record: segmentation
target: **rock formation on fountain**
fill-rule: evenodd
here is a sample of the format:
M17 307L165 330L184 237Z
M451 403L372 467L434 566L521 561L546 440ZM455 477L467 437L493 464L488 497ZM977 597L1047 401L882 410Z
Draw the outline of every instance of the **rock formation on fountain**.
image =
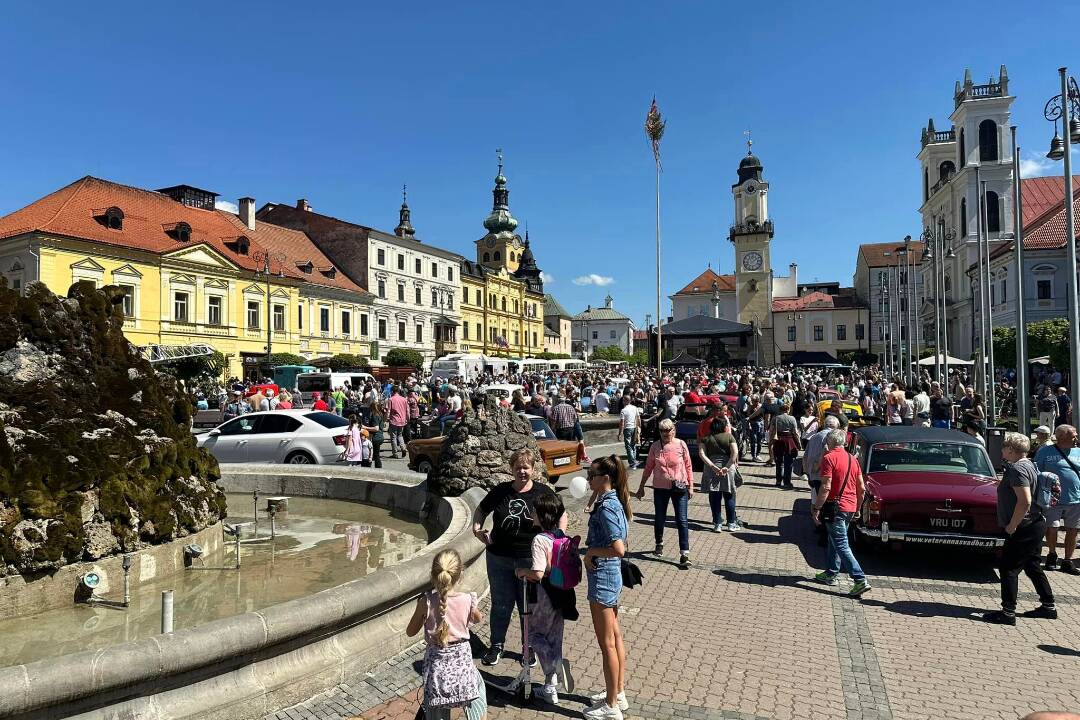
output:
M466 411L445 437L439 461L433 468L429 476L429 487L432 492L444 496L456 496L473 487L491 488L499 483L511 480L509 458L514 451L527 446L532 448L539 459L540 455L529 421L511 410L499 407L494 395L487 395L483 406ZM546 467L541 457L536 463L536 477L546 478Z
M44 573L69 564L164 542L196 532L219 520L225 513L225 497L216 484L219 474L216 459L197 447L189 430L192 407L172 378L156 372L123 337L120 289L111 286L98 291L88 282L73 284L66 298L59 298L38 282L28 286L23 297L0 281L0 575Z

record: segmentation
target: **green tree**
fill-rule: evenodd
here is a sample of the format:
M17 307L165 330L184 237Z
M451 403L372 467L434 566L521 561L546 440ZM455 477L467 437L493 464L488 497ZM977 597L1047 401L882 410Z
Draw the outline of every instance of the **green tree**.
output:
M366 357L353 354L343 353L334 355L326 359L321 363L331 371L337 371L368 368L369 364Z
M595 360L616 361L623 361L627 358L625 354L618 346L603 346L595 349L591 354L590 358Z
M300 355L292 353L272 353L270 356L270 362L271 366L290 365L310 365L309 361Z
M633 365L649 365L649 353L645 350L639 350L627 357L628 362Z
M1058 368L1065 369L1069 367L1069 336L1068 319L1061 318L1027 323L1028 358L1049 356L1050 362ZM1016 329L1012 327L1000 327L993 330L994 356L995 364L999 367L1010 367L1015 369L1016 361Z
M536 357L539 359L547 360L558 359L570 359L571 355L563 353L555 353L547 351L539 353Z
M385 364L392 367L407 367L420 368L423 364L423 356L416 350L405 348L393 348L388 352L384 358Z

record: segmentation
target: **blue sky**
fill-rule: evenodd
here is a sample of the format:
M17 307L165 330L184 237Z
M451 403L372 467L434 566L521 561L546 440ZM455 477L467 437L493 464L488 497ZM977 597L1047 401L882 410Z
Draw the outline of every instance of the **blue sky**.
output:
M731 187L749 128L771 184L770 209L777 228L771 257L778 272L797 261L801 279L851 281L857 244L892 240L919 233L919 131L932 114L939 129L947 129L954 81L970 66L978 84L1007 63L1020 139L1031 174L1060 172L1059 164L1039 163L1053 132L1041 109L1057 88L1057 66L1071 63L1080 75L1080 45L1047 36L1063 16L1045 3L1018 4L986 1L948 4L671 2L421 3L198 3L18 4L8 7L0 31L0 75L9 101L0 117L0 213L10 212L86 174L149 188L186 183L216 191L229 201L250 194L261 204L307 198L316 210L388 230L396 224L402 183L408 183L413 224L424 241L471 256L490 206L496 147L504 148L512 212L529 229L538 263L552 279L546 287L573 313L611 293L617 307L640 323L655 309L653 170L641 123L654 92L669 123L663 146L663 301L711 263L730 273L734 262L727 231L732 219Z

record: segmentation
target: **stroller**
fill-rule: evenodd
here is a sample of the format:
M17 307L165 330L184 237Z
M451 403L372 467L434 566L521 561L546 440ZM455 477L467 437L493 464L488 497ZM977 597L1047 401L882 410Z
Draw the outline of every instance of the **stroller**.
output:
M525 706L530 702L532 697L531 668L531 650L529 642L529 620L531 613L531 607L536 601L537 584L521 578L522 588L522 607L521 611L523 643L522 652L522 667L517 677L513 678L507 683L488 682L492 687L515 696L520 706Z

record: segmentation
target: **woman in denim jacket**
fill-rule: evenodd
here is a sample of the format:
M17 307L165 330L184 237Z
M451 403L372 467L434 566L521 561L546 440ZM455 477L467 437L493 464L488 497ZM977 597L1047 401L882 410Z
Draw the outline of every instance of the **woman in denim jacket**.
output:
M628 708L624 690L626 652L618 619L618 606L622 585L621 558L625 555L629 521L632 517L629 500L625 465L613 455L594 460L589 471L590 486L596 498L589 520L584 561L588 583L588 598L596 636L602 654L606 691L592 697L596 704L584 711L584 717L590 720L610 719L622 720L622 711Z

